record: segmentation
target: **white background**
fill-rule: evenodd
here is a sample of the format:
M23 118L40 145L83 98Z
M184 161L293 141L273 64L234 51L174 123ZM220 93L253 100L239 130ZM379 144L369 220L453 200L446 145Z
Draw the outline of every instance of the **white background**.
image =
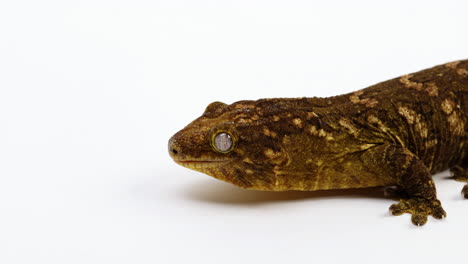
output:
M468 1L274 1L246 0L224 1L156 1L14 1L0 2L0 263L339 263L408 263L466 262L468 203L459 196L463 184L444 178L449 172L440 173L436 180L439 196L449 216L443 222L432 219L422 228L412 227L409 215L393 217L386 211L392 202L382 197L380 191L298 192L275 193L247 191L175 165L167 153L167 141L171 135L202 113L208 103L218 100L230 103L238 100L274 97L328 96L349 92L397 76L468 56Z

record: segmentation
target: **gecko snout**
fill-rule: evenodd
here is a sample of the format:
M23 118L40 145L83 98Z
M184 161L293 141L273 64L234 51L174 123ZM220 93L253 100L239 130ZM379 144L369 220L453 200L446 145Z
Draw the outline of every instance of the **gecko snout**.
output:
M168 143L168 147L169 155L174 159L178 156L179 156L181 152L179 147L174 137L171 137Z

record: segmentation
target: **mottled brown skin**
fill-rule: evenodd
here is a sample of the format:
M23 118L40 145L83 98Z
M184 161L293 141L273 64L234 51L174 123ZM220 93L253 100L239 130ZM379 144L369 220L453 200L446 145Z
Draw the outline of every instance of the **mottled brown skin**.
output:
M468 182L467 104L468 94L468 59L442 65L397 78L348 94L328 98L264 99L253 101L240 101L229 105L219 102L211 103L202 115L172 137L169 142L169 154L179 164L247 189L275 191L295 190L310 191L315 190L393 186L398 188L399 202L389 208L394 215L410 213L414 224L423 226L429 214L438 219L444 218L446 214L437 198L431 174L450 168L456 180ZM220 131L227 131L233 137L234 147L226 153L219 152L213 146L213 136ZM468 199L468 185L461 191Z

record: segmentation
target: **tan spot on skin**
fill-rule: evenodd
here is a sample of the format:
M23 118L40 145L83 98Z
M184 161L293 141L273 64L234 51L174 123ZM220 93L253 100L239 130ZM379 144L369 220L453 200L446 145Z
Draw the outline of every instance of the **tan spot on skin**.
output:
M457 73L460 75L464 76L468 76L468 70L463 68L461 68L457 70Z
M244 118L241 118L237 120L237 123L242 124L248 124L253 122L253 120Z
M430 96L438 96L438 88L434 82L430 82L425 84L416 82L409 80L414 76L410 74L408 75L403 76L398 80L407 87L413 89L415 89L419 91L423 91L427 92Z
M309 131L310 134L314 135L318 135L317 128L314 126L310 126Z
M244 171L248 174L254 174L254 171L249 169L247 169Z
M450 114L452 113L454 109L456 104L451 100L447 98L441 104L441 108L446 114Z
M293 120L293 124L300 128L302 128L302 120L298 118L294 118Z
M261 116L265 115L264 114L264 109L263 109L260 107L256 107L255 109L257 114Z
M361 151L362 150L366 150L375 146L375 144L364 144L360 146Z
M275 157L276 156L274 151L271 149L266 149L264 152L265 156L266 156L271 159Z
M256 107L254 105L246 104L238 104L233 108L238 109L247 109L245 108L251 109Z
M313 118L317 118L319 116L314 112L307 112L307 118L309 119Z
M422 120L421 115L418 114L413 110L406 107L399 107L398 110L399 114L405 117L409 125L414 125L414 127L415 131L419 133L419 135L423 138L427 138L428 136L428 130L427 123Z
M372 124L379 124L381 122L377 117L373 115L369 115L368 118L368 122Z
M358 132L356 127L355 127L351 121L351 120L344 118L343 118L339 120L339 124L348 130L349 133L354 134Z
M279 117L275 115L273 117L273 121L276 122L280 120L280 117Z
M406 107L399 107L398 109L398 113L404 117L405 117L408 123L412 125L414 124L417 118L417 115L415 111L410 109Z
M425 144L426 148L430 148L434 147L437 143L438 142L437 139L433 139L433 140L426 141Z
M406 86L406 87L415 89L420 91L421 90L423 89L423 84L412 81L409 79L413 77L413 75L409 74L410 75L405 75L400 78L400 82Z
M267 148L264 152L265 156L270 159L270 163L273 164L279 165L280 164L284 164L288 162L288 159L282 156L281 153L282 152L276 152L271 149Z
M361 104L365 104L368 107L373 107L377 105L378 103L378 101L376 99L372 98L361 99Z
M377 105L378 103L378 101L376 99L372 98L367 98L361 99L359 96L363 94L363 91L360 91L353 93L349 98L352 103L357 104L362 104L368 107L373 107Z
M354 94L352 94L349 98L352 103L357 104L360 102L360 99L358 95Z
M463 120L461 120L457 112L454 111L448 118L447 121L448 119L450 129L452 132L453 133L457 135L463 135L464 133L464 124Z
M327 140L333 140L334 138L332 134L322 129L316 130L318 129L314 126L310 126L308 129L308 132L312 135L320 137L324 137Z
M426 92L431 96L438 96L438 87L434 84L436 83L430 82L425 89Z
M264 135L274 138L277 136L277 133L268 129L269 128L263 128L263 131Z
M249 158L247 157L243 159L243 162L251 164L254 164L252 160Z
M461 61L457 61L453 62L445 64L447 67L453 70L456 70L457 74L463 76L468 76L468 70L463 68L458 68L459 65Z
M420 121L416 123L415 126L416 132L417 130L422 138L427 138L428 136L428 130L426 122Z
M460 61L454 61L456 62L452 62L445 64L445 66L451 69L455 69L453 70L457 69L458 65L459 65Z
M318 133L318 136L321 137L325 137L326 136L326 132L322 129L320 129Z

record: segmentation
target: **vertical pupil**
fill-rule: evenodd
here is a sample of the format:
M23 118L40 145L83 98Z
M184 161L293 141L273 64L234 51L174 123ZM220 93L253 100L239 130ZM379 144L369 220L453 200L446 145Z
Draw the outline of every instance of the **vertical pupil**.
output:
M222 132L224 133L218 133L220 134L216 135L214 144L215 142L215 147L220 151L225 151L229 150L232 146L232 140L230 135L226 133Z

